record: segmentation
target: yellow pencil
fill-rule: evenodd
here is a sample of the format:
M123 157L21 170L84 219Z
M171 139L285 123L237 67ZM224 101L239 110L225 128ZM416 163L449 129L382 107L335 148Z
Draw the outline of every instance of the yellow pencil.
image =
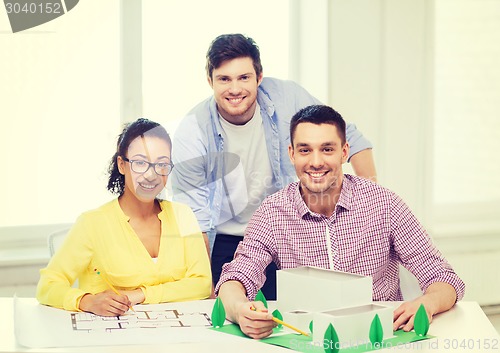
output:
M273 316L272 320L277 323L287 327L303 335L308 336L309 336L309 334L287 323ZM254 311L257 311L255 307L252 306L250 309Z
M309 336L309 334L281 320L277 318L273 317L273 321L277 323L287 327L303 335L308 336Z
M105 275L101 276L113 292L117 294L117 295L121 295L121 293L110 283L106 277L107 276L103 276ZM93 270L99 275L101 275L101 272L96 269ZM134 312L136 312L135 311L132 306L128 306L130 307L128 308Z

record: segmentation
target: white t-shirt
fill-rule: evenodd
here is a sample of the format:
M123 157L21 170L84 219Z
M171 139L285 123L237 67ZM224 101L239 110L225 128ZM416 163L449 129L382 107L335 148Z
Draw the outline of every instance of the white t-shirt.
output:
M219 119L226 136L224 143L226 172L223 180L228 198L224 198L224 209L232 209L232 217L227 215L225 221L217 227L217 233L243 236L249 220L264 198L278 190L275 186L272 170L267 150L263 124L259 106L257 104L254 116L244 125L235 125L228 122L219 114Z

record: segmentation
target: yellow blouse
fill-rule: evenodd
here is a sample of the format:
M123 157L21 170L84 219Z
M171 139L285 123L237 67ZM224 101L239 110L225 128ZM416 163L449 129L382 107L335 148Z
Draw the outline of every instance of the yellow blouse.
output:
M84 294L101 292L109 289L102 275L118 290L130 290L141 288L145 295L145 303L154 303L203 299L209 297L211 290L211 273L209 260L203 238L197 221L192 211L187 205L166 201L160 201L161 211L158 216L161 222L161 237L158 257L156 264L128 222L129 218L123 213L117 198L95 210L86 212L78 218L61 247L54 255L46 268L39 271L41 275L37 289L37 298L40 303L73 311L78 311L79 303ZM79 282L79 289L71 287L77 278Z

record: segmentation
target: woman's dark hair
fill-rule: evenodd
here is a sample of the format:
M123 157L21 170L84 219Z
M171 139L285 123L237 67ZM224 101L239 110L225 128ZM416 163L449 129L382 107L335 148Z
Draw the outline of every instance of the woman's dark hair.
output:
M299 123L312 123L317 125L326 124L334 125L336 127L343 146L346 142L346 125L344 120L340 114L331 107L324 105L310 105L298 111L292 118L290 124L290 139L292 146L295 132Z
M138 118L136 121L126 124L122 132L118 137L117 144L117 149L109 164L108 171L109 176L107 188L110 192L121 196L124 192L125 180L124 175L119 172L117 161L118 156L125 157L130 144L135 138L146 135L160 138L167 142L171 148L172 145L171 138L163 126L158 123L152 121L144 118Z
M259 48L252 38L239 34L225 34L217 37L213 40L206 54L206 68L207 76L212 79L213 70L221 66L223 62L237 58L245 57L249 57L252 59L254 68L258 79L262 71L262 67Z

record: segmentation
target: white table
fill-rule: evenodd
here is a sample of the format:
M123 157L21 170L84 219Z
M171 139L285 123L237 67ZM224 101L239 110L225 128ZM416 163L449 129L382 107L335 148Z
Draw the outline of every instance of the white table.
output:
M215 337L207 342L170 343L139 345L97 346L53 348L29 348L18 345L15 338L14 327L13 298L0 298L0 306L3 317L0 321L0 352L118 352L122 353L133 352L145 352L149 353L164 352L186 353L191 352L243 353L292 352L294 351L249 339L242 338L220 333L214 333ZM500 352L500 337L480 307L476 302L460 302L448 312L436 316L430 327L429 334L437 338L391 349L379 350L379 352L400 352L404 351L423 352L433 352L433 353L450 351L467 352ZM186 304L195 311L201 308L210 315L213 304L213 299ZM189 328L182 328L182 330L189 330ZM399 303L390 303L394 306ZM274 303L270 303L271 309Z

